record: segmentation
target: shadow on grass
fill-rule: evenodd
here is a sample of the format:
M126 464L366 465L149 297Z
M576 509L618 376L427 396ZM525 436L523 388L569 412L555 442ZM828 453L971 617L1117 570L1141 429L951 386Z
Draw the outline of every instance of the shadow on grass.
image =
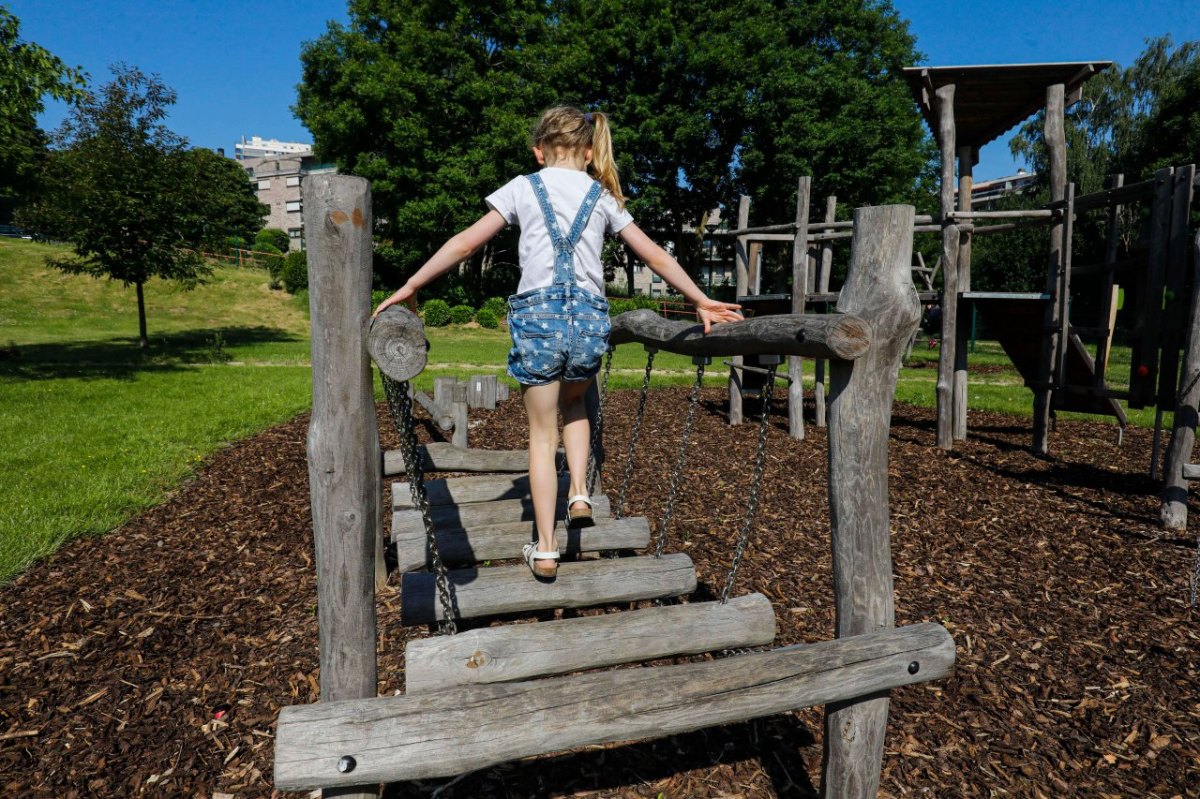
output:
M301 337L281 329L263 326L196 329L149 336L149 347L141 350L136 337L123 337L94 341L30 344L0 349L0 379L48 380L66 378L99 379L132 379L139 373L176 371L196 365L225 363L233 359L229 353L231 348L270 343L301 342Z

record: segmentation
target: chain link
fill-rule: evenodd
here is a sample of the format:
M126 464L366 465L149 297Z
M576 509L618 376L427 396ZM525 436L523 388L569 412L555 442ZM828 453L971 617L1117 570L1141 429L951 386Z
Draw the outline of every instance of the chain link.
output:
M657 350L647 347L647 360L642 387L633 428L627 454L622 482L615 507L612 513L614 518L621 519L625 500L633 473L635 451L640 434L647 400L653 363Z
M1198 538L1197 545L1197 551L1192 573L1190 577L1190 605L1194 607L1197 603L1198 593L1200 590L1200 538Z
M690 397L687 415L676 459L671 476L668 494L663 516L659 528L654 557L660 558L664 550L667 531L669 527L686 457L686 452L701 389L707 358L696 358L697 369L696 378Z
M408 383L395 381L381 372L385 393L400 440L409 476L409 483L413 504L420 511L425 528L427 544L430 553L437 591L443 612L443 618L438 621L439 634L453 634L457 632L453 603L450 595L448 573L439 551L424 481L423 465L418 447Z
M602 443L604 411L607 395L609 376L611 371L614 349L610 347L607 352L606 362L599 393L599 400L596 413L595 425L592 431L591 444L587 469L587 491L590 496L594 495L596 481L599 476L597 461L597 452Z
M769 425L770 406L778 364L769 364L762 402L761 416L755 465L748 501L747 511L728 577L721 596L721 604L727 604L732 590L742 558L746 549L756 513L764 469L767 433Z

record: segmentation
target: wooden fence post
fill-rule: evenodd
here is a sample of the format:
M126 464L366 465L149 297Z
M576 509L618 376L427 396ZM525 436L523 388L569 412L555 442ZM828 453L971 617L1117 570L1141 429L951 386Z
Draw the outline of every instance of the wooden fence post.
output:
M744 358L740 355L732 357L728 389L729 401L729 409L728 420L730 425L742 424L743 418L742 373L738 366L742 365ZM747 242L744 237L738 237L735 242L736 292L739 297L748 293L748 263ZM750 204L750 197L744 195L740 197L738 213L738 230L748 227Z
M1160 521L1164 529L1182 531L1187 529L1187 482L1183 474L1194 447L1197 426L1200 421L1200 233L1196 237L1192 271L1192 286L1182 368L1182 385L1174 410L1172 437L1168 446L1160 510Z
M1050 248L1046 292L1052 295L1044 316L1045 328L1041 333L1043 344L1038 383L1034 388L1032 451L1037 454L1047 454L1049 450L1049 429L1054 391L1057 387L1054 366L1058 360L1059 348L1064 345L1059 336L1059 309L1057 293L1063 261L1063 224L1061 220L1050 226ZM1044 136L1050 170L1051 202L1059 202L1064 199L1066 188L1066 161L1064 117L1064 84L1054 84L1046 88L1045 132Z
M381 460L367 337L371 309L372 225L370 187L364 178L340 175L312 175L304 185L304 213L307 236L313 388L313 407L307 442L308 462L317 568L321 702L373 697L377 695L376 633L374 564L381 497ZM338 796L373 797L377 792L374 785L361 790L339 791Z
M814 363L814 383L815 425L820 428L826 427L826 396L825 385L826 363L823 359L816 359ZM822 294L829 293L829 279L832 266L832 242L824 241L821 245L819 269L817 279L816 291ZM836 221L836 196L830 195L826 201L826 211L824 221L830 223Z
M452 442L455 447L468 448L469 404L468 400L470 391L468 383L464 381L454 384L452 391L450 408L454 424L452 436Z
M806 289L808 278L808 222L810 206L811 176L799 177L797 191L796 228L792 254L792 314L805 314ZM805 436L803 412L803 359L797 356L788 356L788 399L789 433L793 439L803 440Z
M954 165L956 134L954 108L955 84L949 84L936 89L936 96L939 119L939 140L941 151L940 205L942 216L942 250L943 280L941 333L938 374L936 387L937 407L937 447L948 450L953 448L954 374L956 360L958 288L957 283L957 261L960 242L958 226L953 222L954 198Z
M914 215L912 206L884 206L856 209L849 271L836 310L865 317L872 328L872 347L855 363L831 361L829 412L829 484L837 637L842 638L894 627L893 583L889 539L888 444L891 410L903 351L920 321L920 303L910 276ZM822 792L827 799L867 799L878 794L889 701L887 691L826 706Z

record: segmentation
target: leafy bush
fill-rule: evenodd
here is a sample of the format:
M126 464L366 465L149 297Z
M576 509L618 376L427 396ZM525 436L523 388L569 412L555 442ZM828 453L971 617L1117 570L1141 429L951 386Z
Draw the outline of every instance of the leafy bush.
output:
M490 309L485 306L478 311L475 316L475 321L482 327L488 329L497 329L499 326L499 318L495 312Z
M307 263L305 251L292 251L283 260L283 265L281 277L284 287L289 293L294 294L303 289L308 289Z
M460 305L453 306L449 310L451 319L451 323L458 325L466 324L472 321L476 311L468 305Z
M425 302L421 307L421 314L425 325L432 327L438 327L445 326L451 322L451 310L449 305L445 301L438 299L432 299Z
M278 228L264 228L258 232L255 239L254 250L263 250L262 245L270 245L276 249L281 253L286 253L290 248L290 238L287 232Z
M481 309L490 311L497 319L505 317L508 311L508 305L506 299L499 297L491 297L482 304ZM479 321L477 316L476 321Z
M629 311L646 308L659 312L661 300L657 298L648 297L643 295L637 295L629 298L612 298L609 300L610 310L610 316L616 316Z

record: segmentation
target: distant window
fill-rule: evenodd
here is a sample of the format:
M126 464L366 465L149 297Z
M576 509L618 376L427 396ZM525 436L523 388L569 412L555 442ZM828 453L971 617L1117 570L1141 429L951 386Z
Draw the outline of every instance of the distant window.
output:
M259 180L257 187L259 191L270 189L271 184L270 180Z
M297 200L298 201L287 201L285 207L287 212L299 212L302 210L301 205L301 201Z
M301 238L303 230L302 228L297 227L295 228L289 228L288 232L290 237L297 239Z
M286 187L298 187L300 184L300 176L291 176L286 178Z
M652 277L652 282L655 283L661 283L662 279L658 274L654 274Z

